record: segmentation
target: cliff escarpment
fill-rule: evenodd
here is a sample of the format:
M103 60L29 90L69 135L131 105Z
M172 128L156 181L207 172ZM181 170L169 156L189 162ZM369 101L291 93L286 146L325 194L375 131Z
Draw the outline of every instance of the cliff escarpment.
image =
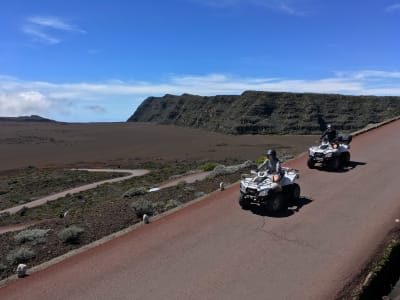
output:
M321 94L247 91L240 95L199 96L186 94L180 96L168 95L161 97L148 97L128 120L134 122L151 122L159 124L166 124L203 129L230 134L318 134L325 128L327 123L332 123L338 129L344 131L352 131L362 128L371 123L378 123L384 120L400 115L400 97L384 96L350 96L334 94Z

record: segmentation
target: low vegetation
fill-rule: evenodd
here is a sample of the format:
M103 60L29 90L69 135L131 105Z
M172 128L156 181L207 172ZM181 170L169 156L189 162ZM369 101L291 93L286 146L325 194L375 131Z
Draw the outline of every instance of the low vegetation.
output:
M214 168L219 164L214 162L209 162L205 164L204 164L199 167L200 170L205 171L210 171L214 170Z
M10 252L7 256L7 260L10 264L15 265L21 263L25 263L27 262L36 256L35 252L28 248L22 247L19 248L14 250Z
M135 211L137 217L140 218L145 214L149 215L147 216L152 216L154 213L154 206L152 202L146 199L142 198L141 198L137 200L133 202L132 202L131 206Z
M62 242L72 244L78 244L79 242L80 235L83 234L84 230L83 228L73 225L63 229L58 233L58 237Z
M49 230L50 229L32 229L30 230L24 230L15 235L14 238L18 243L24 243L28 241L41 242L43 242L44 237L45 237Z
M94 172L70 170L56 169L42 169L30 167L25 169L14 172L14 174L0 175L0 210L32 201L40 197L63 191L67 189L93 182L123 176L121 173L112 173Z
M383 299L383 297L389 294L392 288L396 283L399 279L400 275L400 271L398 267L400 263L400 239L393 239L387 246L379 260L374 263L364 284L356 299L360 300L373 299Z
M178 185L143 194L134 191L140 191L140 187L145 187L146 190L167 180L174 174L189 174L190 169L197 168L198 164L190 164L164 165L152 165L154 171L141 177L132 178L124 182L102 185L94 189L77 194L71 195L35 208L28 208L23 215L16 214L0 216L0 224L7 225L42 219L43 224L35 226L36 228L24 230L20 233L10 232L0 235L0 263L5 266L5 270L0 273L1 279L14 273L13 264L19 261L29 261L30 266L36 265L92 242L142 221L142 217L144 213L155 216L219 189L219 182L223 181L227 184L235 182L240 178L240 171L236 173L223 175L191 183L183 182ZM123 196L128 191L133 191L128 198ZM22 240L24 246L24 250L20 250ZM46 231L45 237L40 237ZM39 229L43 231L37 231L33 229Z

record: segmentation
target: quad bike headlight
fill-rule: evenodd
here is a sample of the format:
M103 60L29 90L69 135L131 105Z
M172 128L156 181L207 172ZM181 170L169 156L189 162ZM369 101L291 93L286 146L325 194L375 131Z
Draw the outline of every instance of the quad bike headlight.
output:
M259 196L263 197L268 195L269 189L268 188L266 189L260 190L259 195Z
M332 157L333 152L332 154L332 152L328 152L326 155L326 157L329 157L327 158Z

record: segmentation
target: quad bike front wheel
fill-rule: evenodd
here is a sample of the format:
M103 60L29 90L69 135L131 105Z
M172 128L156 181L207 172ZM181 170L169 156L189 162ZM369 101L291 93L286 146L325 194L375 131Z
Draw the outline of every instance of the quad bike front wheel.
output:
M250 209L251 204L249 200L241 194L240 194L239 198L239 202L238 200L240 207L241 205L241 208L246 210Z
M315 162L310 156L307 161L307 166L311 169L315 168Z

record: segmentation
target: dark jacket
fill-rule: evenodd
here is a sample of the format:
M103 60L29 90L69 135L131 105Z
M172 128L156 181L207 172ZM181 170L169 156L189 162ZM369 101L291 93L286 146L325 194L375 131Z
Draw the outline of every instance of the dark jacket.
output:
M330 143L337 141L338 137L338 132L334 129L333 128L330 132L327 128L327 130L325 130L321 136L321 140L325 137L327 137Z

